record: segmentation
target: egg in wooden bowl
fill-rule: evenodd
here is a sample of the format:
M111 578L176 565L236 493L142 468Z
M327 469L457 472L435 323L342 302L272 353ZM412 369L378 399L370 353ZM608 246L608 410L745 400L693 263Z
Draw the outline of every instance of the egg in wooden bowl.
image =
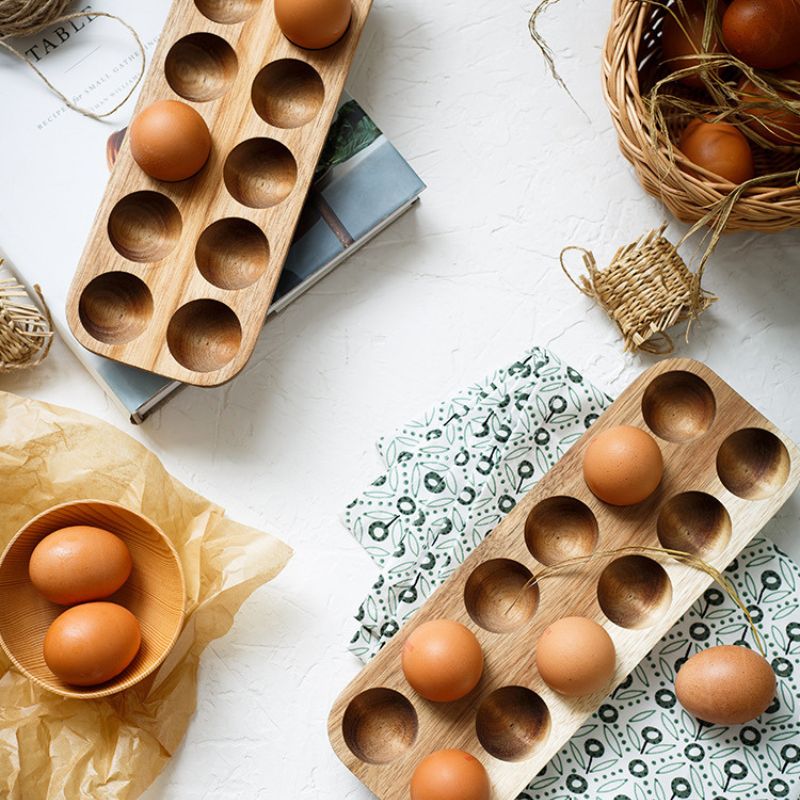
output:
M37 685L65 697L94 700L130 688L154 672L170 652L183 626L186 597L185 584L179 556L165 534L151 521L120 504L95 500L82 500L58 505L36 516L16 534L0 557L0 645L15 667ZM43 564L65 580L74 572L77 581L104 577L105 588L80 595L42 593ZM107 579L109 552L119 560L118 577ZM128 622L122 629L108 615L109 610ZM114 628L117 644L102 632L109 624ZM106 619L91 619L93 610L106 612ZM94 532L97 542L81 538L80 534ZM97 531L108 533L104 544ZM78 624L63 624L74 617ZM63 605L45 597L56 597ZM61 535L65 528L72 536Z

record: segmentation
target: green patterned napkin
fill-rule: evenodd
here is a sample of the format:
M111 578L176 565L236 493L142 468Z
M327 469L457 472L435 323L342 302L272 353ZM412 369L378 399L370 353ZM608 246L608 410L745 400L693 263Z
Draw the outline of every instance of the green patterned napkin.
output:
M428 410L427 414L377 442L386 471L346 508L345 523L380 568L380 576L357 613L358 627L349 648L364 661L369 660L579 437L612 400L546 349L534 348L517 361ZM800 568L767 539L756 539L727 570L762 632L778 679L778 696L758 720L744 726L724 727L701 724L682 709L673 693L674 672L691 653L722 642L751 644L749 631L736 606L718 588L710 588L520 796L520 800L741 800L800 799L800 713L797 700L800 669L800 605L796 590Z

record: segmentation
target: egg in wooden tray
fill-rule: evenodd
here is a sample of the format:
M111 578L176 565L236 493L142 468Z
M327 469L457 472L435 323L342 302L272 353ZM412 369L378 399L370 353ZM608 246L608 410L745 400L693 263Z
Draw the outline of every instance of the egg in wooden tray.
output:
M128 135L123 143L72 284L67 303L67 318L77 340L93 353L194 385L211 386L229 381L244 367L257 341L373 0L175 0L148 72Z
M597 421L340 695L329 716L329 735L334 750L346 766L382 800L426 799L438 790L443 798L463 781L475 798L511 799L519 793L694 602L791 495L800 480L800 452L791 441L708 368L690 359L671 359L644 372ZM691 713L707 708L702 688L714 683L731 697L726 719L758 714L770 689L771 667L757 652L746 656L711 647L689 669L678 696ZM739 662L755 677L751 688L735 680ZM409 645L414 655L409 672Z

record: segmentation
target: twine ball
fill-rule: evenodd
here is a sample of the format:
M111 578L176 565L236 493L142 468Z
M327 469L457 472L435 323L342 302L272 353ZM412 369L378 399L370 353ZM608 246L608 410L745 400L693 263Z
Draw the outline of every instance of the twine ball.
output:
M0 39L12 36L22 36L33 32L47 25L64 14L66 9L70 4L71 0L0 0Z
M0 374L36 366L47 357L53 340L53 327L50 313L39 286L34 286L34 291L39 303L38 307L33 303L25 288L11 275L4 269L0 269Z
M36 366L48 355L52 338L52 332L49 319L43 315L36 314L22 320L19 315L0 306L0 373L4 373Z

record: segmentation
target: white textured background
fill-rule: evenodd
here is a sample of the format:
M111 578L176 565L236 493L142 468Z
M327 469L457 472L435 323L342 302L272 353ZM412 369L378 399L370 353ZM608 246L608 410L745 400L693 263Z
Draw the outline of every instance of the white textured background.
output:
M46 364L33 373L2 379L1 388L84 409L119 425L153 448L177 477L226 507L232 517L275 533L293 545L297 554L283 574L246 603L231 634L208 649L202 662L199 707L183 746L146 798L304 798L368 798L370 794L340 765L327 745L325 723L332 700L359 668L344 646L353 629L352 614L375 577L371 562L339 524L338 512L377 472L374 438L535 343L549 346L611 392L618 392L651 360L622 354L615 328L561 275L556 256L566 243L587 246L604 265L616 249L665 219L665 210L643 193L617 149L614 131L600 94L600 52L610 16L610 1L564 0L549 11L540 27L556 51L560 69L588 118L553 84L527 34L528 3L478 0L376 0L350 81L350 89L430 186L421 204L270 324L247 370L229 386L215 390L187 389L139 429L130 428L61 343ZM800 234L738 235L724 240L712 263L707 286L722 297L681 352L705 361L795 439L800 439L800 354L797 347ZM795 498L768 530L796 555L800 505Z

